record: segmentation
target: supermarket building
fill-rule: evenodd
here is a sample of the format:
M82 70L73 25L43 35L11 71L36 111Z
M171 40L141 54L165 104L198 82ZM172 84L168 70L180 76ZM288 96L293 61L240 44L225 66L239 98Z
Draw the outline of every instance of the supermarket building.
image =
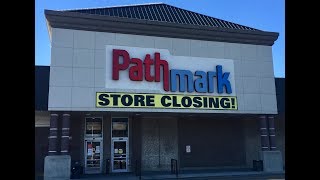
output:
M44 10L51 43L51 66L36 66L36 108L35 112L36 140L36 169L45 173L57 171L57 165L69 171L72 162L77 161L82 165L84 174L130 172L134 171L136 162L140 163L142 171L165 171L170 169L171 159L176 159L180 169L231 168L252 168L252 160L263 160L264 170L269 172L282 171L284 166L284 120L283 101L284 79L274 77L272 53L272 46L278 37L278 33L264 31L211 17L162 3L122 6L103 8L68 10ZM278 86L281 95L279 100Z

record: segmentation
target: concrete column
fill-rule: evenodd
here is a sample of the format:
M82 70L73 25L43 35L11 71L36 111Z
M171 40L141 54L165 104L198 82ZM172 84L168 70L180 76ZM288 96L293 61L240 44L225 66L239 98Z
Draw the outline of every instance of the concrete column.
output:
M50 115L50 127L48 141L49 144L48 153L49 156L53 155L57 155L58 147L57 148L58 144L58 116L59 118L58 114L52 113Z
M276 146L275 142L276 144L275 133L275 129L274 116L268 116L268 130L269 136L270 146L271 150L276 150Z
M261 141L261 145L262 151L266 151L270 150L270 145L268 133L268 123L266 115L261 115L260 118L260 129Z
M62 125L61 142L61 155L68 155L69 153L69 146L70 124L70 114L65 113L64 115L63 113L62 121Z

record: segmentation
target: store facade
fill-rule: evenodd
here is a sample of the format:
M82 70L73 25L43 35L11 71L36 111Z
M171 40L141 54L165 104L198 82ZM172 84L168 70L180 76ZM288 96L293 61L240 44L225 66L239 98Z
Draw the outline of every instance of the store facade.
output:
M61 156L70 157L72 162L77 160L83 166L85 174L128 172L134 171L136 162L140 163L143 171L160 171L169 170L171 159L177 159L181 169L212 168L239 168L252 167L252 160L264 159L266 172L283 170L283 150L277 147L278 141L276 127L278 123L277 101L272 58L272 46L279 34L263 31L210 17L161 3L103 8L61 11L45 10L51 45L51 58L47 116L49 121L48 148L48 159ZM48 165L54 161L46 160Z

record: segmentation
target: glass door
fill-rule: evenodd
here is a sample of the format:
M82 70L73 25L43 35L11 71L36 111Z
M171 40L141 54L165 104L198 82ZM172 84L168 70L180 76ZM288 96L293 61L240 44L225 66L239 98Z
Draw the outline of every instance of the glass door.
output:
M97 173L101 173L102 167L102 146L102 140L85 140L85 173L88 174Z
M127 172L128 170L128 149L128 140L126 139L121 140L113 139L112 142L112 159L111 163L112 167L112 172Z

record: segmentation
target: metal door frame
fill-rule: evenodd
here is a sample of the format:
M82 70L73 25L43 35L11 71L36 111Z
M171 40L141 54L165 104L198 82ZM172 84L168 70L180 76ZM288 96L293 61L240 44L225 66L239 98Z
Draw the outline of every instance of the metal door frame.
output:
M129 165L130 161L129 154L129 145L130 127L130 118L127 116L112 116L111 119L110 135L111 137L111 162L110 160L111 166L111 172L129 172ZM119 141L121 142L126 141L126 169L122 170L115 170L113 169L114 151L114 141ZM113 137L112 134L112 127L113 119L117 119L115 118L126 118L128 119L127 123L128 131L128 137Z
M84 173L87 174L102 173L103 157L103 139L101 138L88 138L86 139L85 139L84 143L84 147L85 151L84 156L85 164ZM99 142L100 144L100 167L99 171L94 171L90 172L90 167L87 167L87 142Z
M111 143L111 172L127 172L129 171L128 167L130 166L128 166L129 158L129 142L128 137L118 137L120 138L116 137L118 138L112 138ZM113 164L114 158L114 142L126 142L126 169L122 169L114 170Z
M102 173L103 167L103 133L104 135L103 126L103 117L101 116L87 116L85 117L84 132L84 145L84 173L87 174L97 174ZM92 172L88 171L87 162L87 142L89 141L96 142L100 142L100 169L98 173L98 171L94 171ZM86 136L86 132L87 118L101 118L101 137L95 136L89 136L91 137Z

